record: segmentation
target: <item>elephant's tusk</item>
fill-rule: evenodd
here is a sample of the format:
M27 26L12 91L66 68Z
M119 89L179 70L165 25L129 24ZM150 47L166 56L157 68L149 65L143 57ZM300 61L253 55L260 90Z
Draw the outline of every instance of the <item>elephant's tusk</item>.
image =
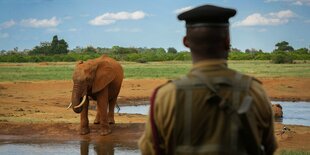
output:
M72 105L72 101L67 108L68 111L69 107L70 109Z
M85 95L83 98L82 102L78 105L73 108L76 108L74 109L79 108L84 105L84 104L86 100L87 96Z

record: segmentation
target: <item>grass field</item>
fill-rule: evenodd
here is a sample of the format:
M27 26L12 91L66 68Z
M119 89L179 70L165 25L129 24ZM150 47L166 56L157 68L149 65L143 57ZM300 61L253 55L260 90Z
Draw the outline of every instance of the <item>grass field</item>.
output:
M277 155L309 155L310 153L307 151L293 150L281 150L282 151L278 151L278 153L275 154Z
M75 63L54 63L0 63L0 81L24 81L47 80L71 80L72 73L75 65ZM287 77L310 78L310 62L299 62L295 64L273 64L268 61L228 61L229 67L230 67L243 73L249 74L258 77ZM178 77L182 75L186 74L191 67L191 61L168 61L166 62L152 62L141 64L143 63L125 62L121 63L125 71L125 77L130 79L149 78L162 78L169 79Z

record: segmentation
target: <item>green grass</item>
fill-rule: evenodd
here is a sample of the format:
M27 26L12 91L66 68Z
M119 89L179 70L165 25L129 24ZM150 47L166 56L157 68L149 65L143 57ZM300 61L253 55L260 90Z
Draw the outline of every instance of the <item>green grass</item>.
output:
M40 66L36 64L32 63L33 64L8 66L7 65L3 66L0 65L0 81L23 81L42 80L64 80L71 79L74 66L68 63L67 65L52 65Z
M74 67L74 63L48 63L48 65L41 65L37 63L24 63L20 64L16 63L0 63L0 81L25 81L48 80L71 80L72 74ZM273 64L268 61L250 61L229 61L228 66L243 73L249 74L258 77L287 77L310 78L310 62L299 62L295 64ZM187 73L190 69L192 65L190 61L169 61L165 62L155 62L143 63L125 62L121 62L125 72L125 78L129 79L152 78L162 78L169 79L179 77Z
M276 154L283 155L310 155L310 152L308 151L293 150L283 150L278 153Z
M191 66L191 62L187 61L182 62L180 61L177 62L173 61L169 61L165 62L154 62L142 64L140 63L124 63L122 64L124 68L125 74L125 78L166 78L168 79L175 78L187 73Z
M243 73L244 73L258 77L295 77L306 78L310 77L310 62L299 61L298 60L296 64L274 64L267 61L256 60L256 61L250 60L252 61L243 60L245 61L229 61L229 67L230 67Z

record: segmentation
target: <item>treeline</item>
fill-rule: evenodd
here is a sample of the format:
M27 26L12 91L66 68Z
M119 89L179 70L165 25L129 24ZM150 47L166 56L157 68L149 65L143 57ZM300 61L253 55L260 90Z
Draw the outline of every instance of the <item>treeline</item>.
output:
M191 60L191 56L189 52L166 53L167 52L159 51L154 51L155 47L154 49L148 49L144 51L146 52L130 53L122 53L112 52L106 53L108 52L93 52L95 53L86 52L78 53L74 52L70 52L67 54L45 55L30 55L25 53L17 52L19 53L2 54L0 57L0 62L72 62L80 60L86 60L95 58L99 57L104 54L109 56L117 60L122 61L127 61L138 62L143 63L151 61L166 61L177 60L182 61L187 60Z
M105 49L105 52L93 52L95 53L87 52L83 52L79 53L71 51L66 54L44 55L30 55L27 53L21 52L17 52L1 54L0 58L0 62L72 62L80 60L86 60L96 58L104 54L105 54L120 61L127 61L138 62L143 63L151 61L166 61L177 60L182 61L187 60L191 60L191 56L189 52L183 51L175 53L169 53L159 49L155 48L149 49L145 49L141 52L137 52L135 48L131 48L128 51L134 50L136 52L117 53L119 52L107 52ZM280 51L269 53L260 52L252 53L247 53L238 51L234 51L230 52L229 56L229 60L270 60L276 63L291 63L295 60L310 60L310 53L304 50L300 51L288 52ZM121 48L128 49L123 47Z
M191 56L190 52L186 51L177 51L175 48L171 47L167 49L161 48L144 48L126 47L114 46L111 48L103 48L99 47L95 48L91 46L85 48L77 47L71 50L68 50L68 45L63 39L59 40L57 36L54 36L51 43L47 42L42 43L31 50L18 51L18 48L16 48L12 51L0 51L0 62L72 62L80 60L86 60L96 58L104 54L105 54L120 61L127 61L138 62L143 63L151 61L164 61L179 60L177 61L191 60ZM293 63L294 60L310 60L310 53L309 49L305 48L301 48L296 50L292 47L285 40L276 44L276 48L273 52L269 53L263 52L262 50L250 49L246 49L244 52L240 50L232 47L229 56L229 60L270 60L275 63Z
M280 42L275 44L275 50L270 53L265 53L261 50L251 49L246 49L245 52L240 52L242 51L235 48L232 48L229 57L230 60L271 60L271 62L276 63L293 63L295 59L296 60L310 60L310 49L306 48L300 48L295 50L292 46L290 46L288 42L284 41Z

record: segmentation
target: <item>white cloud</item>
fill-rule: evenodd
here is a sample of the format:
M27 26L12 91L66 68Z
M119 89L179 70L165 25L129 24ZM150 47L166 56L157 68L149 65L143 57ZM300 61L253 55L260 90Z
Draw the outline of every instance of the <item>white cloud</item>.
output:
M273 25L279 25L288 23L290 19L296 16L295 13L290 10L282 10L284 11L274 12L270 13L266 15L262 15L259 13L255 13L248 16L243 20L241 21L239 21L233 24L233 26L239 27L240 26L254 26Z
M306 5L310 6L310 0L265 0L264 2L268 3L275 2L283 2L288 3L293 5L297 5L301 6Z
M7 33L0 33L0 39L8 38L9 36L9 34Z
M52 19L38 19L32 18L28 19L24 19L21 21L21 25L28 27L39 28L49 28L58 26L60 24L60 20L55 17L50 18Z
M179 14L189 10L193 8L192 6L189 6L185 7L175 10L174 13Z
M4 22L0 24L0 31L2 29L6 29L11 27L15 25L17 23L13 20L9 20L9 21Z
M310 24L310 18L309 20L305 20L304 22Z
M98 16L93 19L89 21L89 24L97 26L106 25L107 25L117 22L115 21L124 20L139 20L145 18L145 17L147 14L142 11L136 11L131 13L129 12L124 12L110 13L106 13L102 15Z
M299 5L300 6L304 4L300 1L297 1L292 4L297 5Z
M283 19L284 18L291 18L296 16L295 13L290 10L282 10L284 11L280 11L275 13L271 12L273 13L269 13L269 14L271 17Z

